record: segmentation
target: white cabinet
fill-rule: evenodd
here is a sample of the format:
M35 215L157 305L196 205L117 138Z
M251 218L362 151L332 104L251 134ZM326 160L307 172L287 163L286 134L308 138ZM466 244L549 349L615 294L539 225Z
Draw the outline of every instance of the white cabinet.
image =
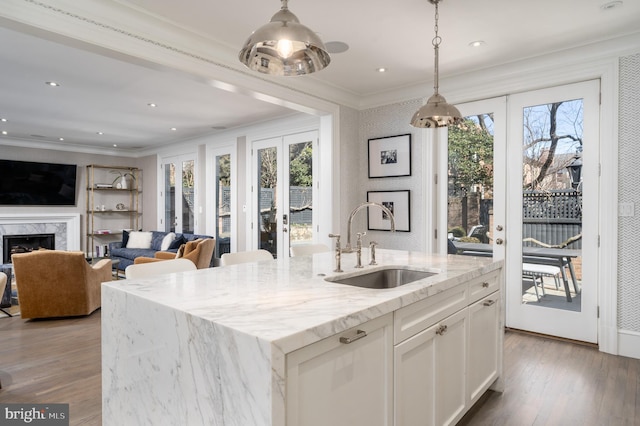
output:
M290 353L286 357L286 406L287 426L383 426L436 426L456 424L479 398L501 374L502 356L502 340L500 290L500 269L470 280L359 326Z
M393 322L393 314L388 314L349 330L287 354L286 359L287 376L286 381L286 413L288 426L341 426L392 426Z
M394 387L395 426L431 425L435 426L456 424L479 398L501 374L502 356L502 333L500 319L500 270L471 280L401 309L395 312Z
M473 304L469 308L469 343L467 365L468 388L469 396L468 404L471 405L476 402L489 387L499 376L502 363L502 327L500 327L500 320L501 292L497 291Z
M430 425L441 425L454 424L463 416L466 405L466 378L465 374L466 366L467 325L468 321L466 309L462 309L396 346L394 361L395 411L395 426Z

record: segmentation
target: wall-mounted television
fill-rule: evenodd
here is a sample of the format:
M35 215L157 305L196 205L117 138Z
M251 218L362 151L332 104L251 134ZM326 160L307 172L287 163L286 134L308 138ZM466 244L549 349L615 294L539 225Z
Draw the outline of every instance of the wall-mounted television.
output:
M74 206L76 202L76 187L77 165L6 160L0 160L0 205L62 206Z

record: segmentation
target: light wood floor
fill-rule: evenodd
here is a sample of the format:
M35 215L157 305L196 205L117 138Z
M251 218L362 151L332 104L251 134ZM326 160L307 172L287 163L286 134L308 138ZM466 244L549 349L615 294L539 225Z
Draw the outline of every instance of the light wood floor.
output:
M640 426L640 360L614 356L598 352L595 348L557 340L509 331L505 337L505 392L501 394L489 392L459 425L503 425L507 426L548 425L574 426L611 425ZM26 321L20 318L0 318L0 378L3 387L0 391L0 403L70 403L70 425L101 425L101 411L100 310L88 317L54 320Z

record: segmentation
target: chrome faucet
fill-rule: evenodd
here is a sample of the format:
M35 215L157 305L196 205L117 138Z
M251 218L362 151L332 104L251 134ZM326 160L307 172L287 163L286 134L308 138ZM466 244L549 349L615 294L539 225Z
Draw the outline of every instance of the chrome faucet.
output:
M348 219L347 238L347 242L345 248L341 250L346 253L349 253L354 251L351 245L352 226L352 222L354 217L358 212L366 207L377 207L387 214L391 222L391 226L390 231L395 232L395 219L393 213L386 207L380 204L373 202L366 202L356 207L350 214Z
M344 272L341 268L341 252L340 235L338 234L329 234L330 239L331 238L335 238L336 239L335 244L335 267L334 272Z
M362 237L367 234L366 233L366 232L362 233L357 233L356 251L357 255L357 262L355 268L363 268L361 255L362 253Z

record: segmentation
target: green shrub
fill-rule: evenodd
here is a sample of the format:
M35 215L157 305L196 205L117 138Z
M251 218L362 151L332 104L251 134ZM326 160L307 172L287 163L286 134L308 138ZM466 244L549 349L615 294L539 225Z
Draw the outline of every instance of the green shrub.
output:
M466 236L466 232L462 227L458 226L448 230L449 233L452 233L455 238L459 238L464 237Z

